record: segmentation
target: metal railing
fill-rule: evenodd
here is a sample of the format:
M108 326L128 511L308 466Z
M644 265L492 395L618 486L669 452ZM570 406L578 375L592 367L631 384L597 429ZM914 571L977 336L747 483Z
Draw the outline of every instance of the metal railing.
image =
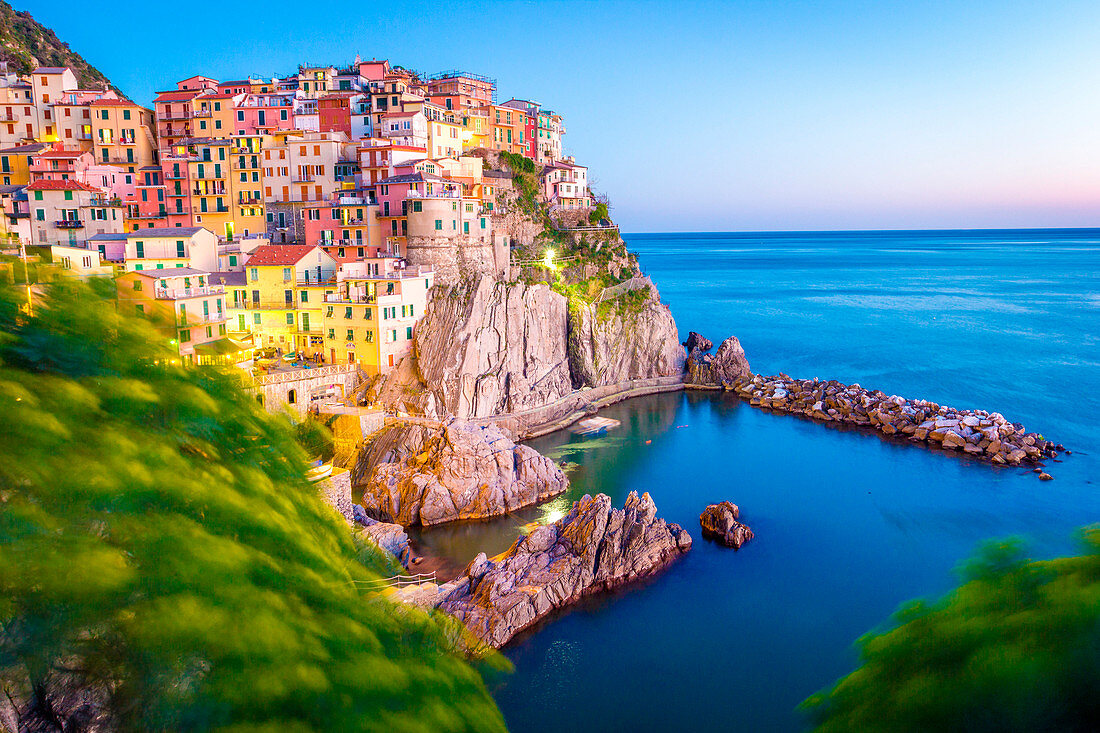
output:
M363 581L352 581L356 587L364 588L370 590L378 590L390 588L399 588L437 583L436 572L434 571L430 573L411 575L397 575L378 579Z

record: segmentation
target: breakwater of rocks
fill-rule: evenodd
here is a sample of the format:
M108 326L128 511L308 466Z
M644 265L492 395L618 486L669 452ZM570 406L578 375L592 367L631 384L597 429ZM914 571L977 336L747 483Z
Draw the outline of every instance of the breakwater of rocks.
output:
M1011 422L999 413L980 410L962 410L924 400L915 400L866 389L857 384L848 385L835 380L795 379L785 374L766 376L749 374L725 385L753 405L822 420L874 428L882 433L965 453L998 464L1017 466L1037 464L1047 458L1057 457L1065 448L1036 433L1026 431L1023 425ZM1050 480L1049 474L1040 473L1040 478Z

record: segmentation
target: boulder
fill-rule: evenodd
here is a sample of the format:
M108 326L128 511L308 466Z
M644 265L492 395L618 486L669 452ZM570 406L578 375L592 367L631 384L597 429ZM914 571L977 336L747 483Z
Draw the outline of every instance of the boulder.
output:
M703 536L717 539L728 547L738 549L746 542L754 538L754 534L748 526L739 522L740 511L738 506L728 501L724 501L720 503L708 505L700 517L700 521Z
M433 432L420 446L418 452L395 462L377 463L362 486L364 509L373 517L406 525L430 525L462 519L478 519L501 515L559 494L568 487L568 479L556 464L528 446L515 444L499 427L454 421Z
M492 560L480 554L457 579L441 587L439 608L461 620L475 637L491 647L500 648L516 634L552 612L586 596L649 576L690 549L692 540L686 531L657 517L656 508L649 494L630 493L622 509L614 509L608 495L584 496L558 521L538 528L516 542L508 551Z

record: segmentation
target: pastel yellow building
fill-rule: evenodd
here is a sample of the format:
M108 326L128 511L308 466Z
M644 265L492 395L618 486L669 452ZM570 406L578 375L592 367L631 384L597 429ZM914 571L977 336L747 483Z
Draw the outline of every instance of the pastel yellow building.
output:
M244 285L233 288L230 315L236 318L235 330L241 330L240 325L252 332L256 346L273 346L285 352L296 352L307 355L321 353L324 346L321 307L326 297L336 294L336 261L319 247L308 245L262 245L254 250L245 265Z
M154 164L156 160L156 142L153 134L154 120L152 111L126 100L114 99L101 99L90 103L93 152L97 163L120 166L130 173L135 173L138 168Z

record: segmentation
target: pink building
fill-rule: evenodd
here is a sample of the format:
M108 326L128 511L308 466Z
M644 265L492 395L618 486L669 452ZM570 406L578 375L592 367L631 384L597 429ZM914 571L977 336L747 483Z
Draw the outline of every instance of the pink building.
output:
M235 108L234 129L237 135L254 135L269 134L274 131L294 129L294 97L290 94L248 94Z
M58 146L40 153L32 157L30 167L30 176L31 182L43 180L82 180L82 172L94 164L94 159L90 151Z

